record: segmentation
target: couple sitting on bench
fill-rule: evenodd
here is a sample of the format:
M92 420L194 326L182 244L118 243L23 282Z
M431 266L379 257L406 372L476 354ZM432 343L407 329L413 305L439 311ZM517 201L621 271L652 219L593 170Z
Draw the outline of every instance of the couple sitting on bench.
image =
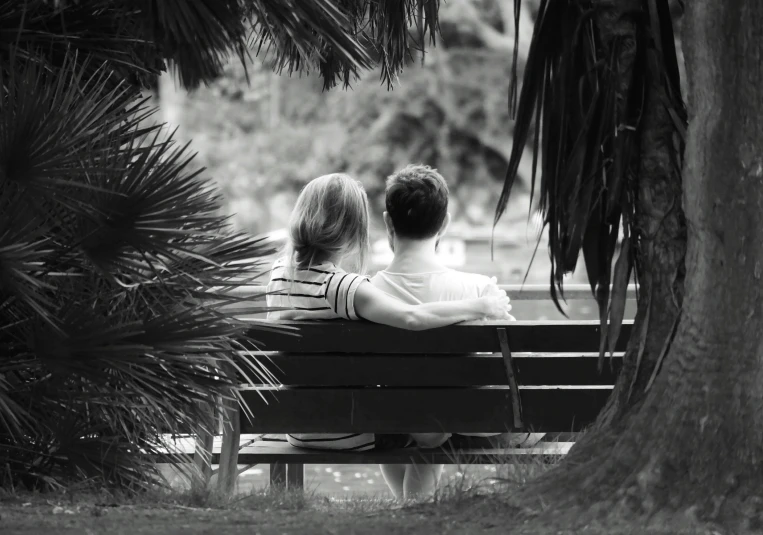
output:
M367 196L361 184L345 174L331 174L314 179L302 189L291 216L286 254L274 263L267 289L268 306L288 309L270 312L270 319L361 319L410 330L430 329L469 320L490 319L511 320L509 298L496 284L495 280L482 275L459 272L445 267L436 256L437 246L450 221L447 183L437 171L422 165L409 165L387 179L385 223L394 258L390 265L370 279L363 275L369 251L369 212ZM287 441L296 447L357 451L415 446L426 448L440 447L451 437L450 433L421 433L408 436L360 433L356 434L287 434ZM396 497L405 499L432 493L442 471L443 465L410 464L406 465L382 465L381 469L386 482Z

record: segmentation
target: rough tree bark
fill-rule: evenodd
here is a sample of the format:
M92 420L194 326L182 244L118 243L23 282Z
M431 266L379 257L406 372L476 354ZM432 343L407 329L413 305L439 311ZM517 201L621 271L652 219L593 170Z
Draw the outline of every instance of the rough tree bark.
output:
M626 415L622 430L615 435L611 429L594 432L585 447L592 450L591 460L579 463L566 461L535 483L533 495L553 504L613 513L612 504L625 511L662 522L678 511L728 525L734 532L760 530L763 507L763 290L763 78L763 3L758 0L689 1L683 27L688 78L690 123L685 157L684 206L687 222L687 252L684 302L675 337L663 366L641 406Z

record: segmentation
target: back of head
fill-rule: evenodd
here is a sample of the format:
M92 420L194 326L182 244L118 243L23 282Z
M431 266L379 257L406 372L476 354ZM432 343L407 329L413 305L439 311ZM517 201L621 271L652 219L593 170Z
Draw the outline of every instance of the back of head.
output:
M289 222L290 253L292 263L298 267L305 268L327 261L333 261L353 253L357 255L353 263L358 271L363 271L366 265L369 248L369 221L367 196L361 184L346 174L334 173L319 177L311 181L301 190Z
M388 177L386 185L386 209L392 222L396 235L402 238L421 240L433 237L439 232L447 216L448 208L448 188L444 178L434 169L425 165L409 165Z

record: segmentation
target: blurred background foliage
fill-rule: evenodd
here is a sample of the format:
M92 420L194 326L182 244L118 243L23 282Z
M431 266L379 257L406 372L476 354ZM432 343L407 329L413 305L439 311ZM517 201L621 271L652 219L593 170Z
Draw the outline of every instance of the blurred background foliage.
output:
M441 38L436 47L428 47L423 66L420 57L413 57L392 91L372 72L349 88L322 92L322 82L316 74L301 75L275 74L268 62L256 57L247 65L251 84L247 84L244 66L234 60L225 69L225 75L208 86L189 92L178 90L170 74L159 79L157 93L164 120L179 127L179 136L191 140L207 173L221 185L236 227L257 234L284 227L300 187L316 176L341 169L364 182L372 203L374 228L380 237L384 178L407 163L420 162L439 168L450 184L454 231L474 231L488 235L494 212L496 196L505 173L511 146L512 125L508 113L507 97L514 36L513 2L504 0L450 0L440 5ZM525 236L528 207L525 196L519 195L512 200L515 207L501 223L498 236ZM520 32L520 61L529 44L537 0L532 0L524 10ZM529 159L523 168L525 194L529 180Z
M545 234L537 244L541 218L530 205L531 149L524 153L507 211L492 234L493 217L511 151L514 124L509 115L508 97L515 33L514 0L449 0L440 4L440 36L435 47L427 46L423 64L421 55L412 58L390 92L380 72L365 73L360 81L325 92L318 73L278 74L268 56L254 51L246 67L236 60L225 66L224 75L208 86L189 92L180 90L170 74L160 77L155 93L165 122L179 127L178 136L192 141L200 162L220 186L235 227L257 235L285 228L299 188L314 177L333 171L346 171L363 182L371 198L373 239L378 247L385 247L382 221L384 180L389 174L408 163L425 163L440 170L450 185L453 222L449 236L468 240L465 264L453 267L496 275L504 283L528 282L546 284L550 268ZM524 0L519 23L518 69L520 80L541 0ZM582 261L575 273L564 278L569 281L586 282ZM679 12L678 2L671 2L671 11ZM491 236L497 241L491 257ZM383 261L376 261L375 270L383 266Z

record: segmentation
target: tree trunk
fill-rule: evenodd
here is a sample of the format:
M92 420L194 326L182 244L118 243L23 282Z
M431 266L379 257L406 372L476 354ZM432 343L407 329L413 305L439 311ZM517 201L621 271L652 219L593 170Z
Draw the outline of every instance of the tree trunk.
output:
M166 128L165 135L169 135L177 128L176 138L180 132L179 126L182 124L183 111L183 107L186 97L186 90L181 88L172 71L162 73L159 77L157 90L160 113L160 121L166 123Z
M621 433L594 432L586 447L595 452L590 461L577 464L567 462L538 480L533 491L547 503L569 501L592 512L593 503L616 504L626 511L661 521L675 511L712 519L737 531L761 529L763 471L763 283L763 90L763 3L758 0L728 0L721 2L697 0L687 3L684 46L689 80L690 122L685 159L684 204L687 222L687 244L685 294L680 321L663 367L639 408L627 414Z

